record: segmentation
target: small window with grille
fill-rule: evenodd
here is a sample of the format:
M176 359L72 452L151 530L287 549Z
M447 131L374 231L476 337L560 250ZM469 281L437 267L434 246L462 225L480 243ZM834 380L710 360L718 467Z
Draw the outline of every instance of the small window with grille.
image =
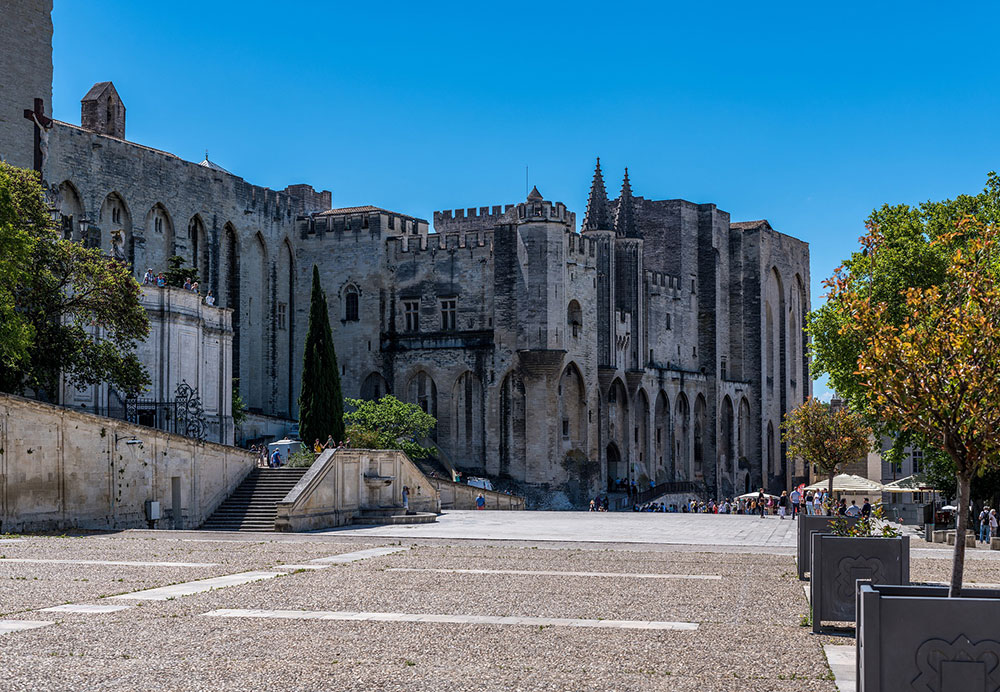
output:
M403 306L405 322L405 330L408 332L415 332L419 331L419 300L416 299L412 300L407 300L403 301Z
M445 298L440 300L441 312L441 327L442 331L454 331L456 328L457 302L457 298Z

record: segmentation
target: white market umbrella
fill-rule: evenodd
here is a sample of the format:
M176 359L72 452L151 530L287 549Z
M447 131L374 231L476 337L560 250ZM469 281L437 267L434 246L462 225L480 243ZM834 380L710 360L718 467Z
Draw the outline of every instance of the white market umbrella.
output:
M892 482L885 485L882 491L888 493L938 492L936 489L929 485L925 477L920 474L915 474Z
M748 500L749 499L758 499L758 493L754 492L755 493L748 493L741 495L736 498L737 500L742 499ZM765 497L777 499L778 496L766 493L765 492Z
M839 474L834 477L833 482L833 491L847 493L856 493L860 494L867 493L879 493L884 489L881 483L860 476L849 474ZM814 491L821 490L825 491L829 489L829 479L824 479L806 487L805 490L810 490Z

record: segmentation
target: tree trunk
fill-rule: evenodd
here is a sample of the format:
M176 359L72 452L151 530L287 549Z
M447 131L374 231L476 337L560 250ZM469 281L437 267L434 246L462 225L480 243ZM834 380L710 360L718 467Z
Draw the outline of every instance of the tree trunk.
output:
M832 509L833 487L835 474L832 471L828 476L828 499L831 504L825 507L828 516L831 516L833 514Z
M968 521L971 478L971 474L967 473L959 475L957 490L957 509L958 513L950 590L949 597L960 597L962 588L966 545L966 536Z

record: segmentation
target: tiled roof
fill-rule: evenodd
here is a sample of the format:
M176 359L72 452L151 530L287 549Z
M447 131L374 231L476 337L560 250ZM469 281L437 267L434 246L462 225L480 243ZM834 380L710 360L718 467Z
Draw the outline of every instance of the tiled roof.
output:
M766 219L761 220L738 222L733 222L729 225L732 228L740 230L756 230L764 228L773 230Z
M112 86L112 82L108 81L102 81L94 84L83 98L82 101L96 100L109 86Z
M422 222L427 224L426 220L371 205L365 205L363 206L336 208L327 210L317 213L316 216L324 216L345 215L370 213L375 212Z
M200 166L232 175L232 173L211 161L206 157L203 161L198 164Z
M319 213L318 216L345 214L361 213L366 212L375 212L394 213L387 210L370 205L363 205L365 206L360 206L330 209Z

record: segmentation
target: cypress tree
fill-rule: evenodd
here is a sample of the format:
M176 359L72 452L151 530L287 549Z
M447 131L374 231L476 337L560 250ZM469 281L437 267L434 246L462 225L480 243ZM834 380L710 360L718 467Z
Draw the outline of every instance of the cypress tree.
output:
M318 269L314 264L308 328L304 347L303 374L299 400L299 426L300 438L309 446L315 438L324 443L328 435L332 435L334 440L339 442L344 438L343 404L339 373L327 308L326 296L321 287Z

